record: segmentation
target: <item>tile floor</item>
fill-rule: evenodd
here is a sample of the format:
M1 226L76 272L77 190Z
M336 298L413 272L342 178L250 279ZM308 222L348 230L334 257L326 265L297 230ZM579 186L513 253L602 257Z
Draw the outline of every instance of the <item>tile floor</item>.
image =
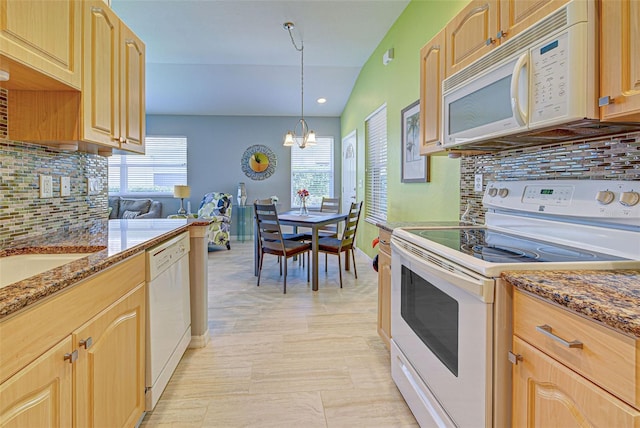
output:
M290 259L287 295L282 294L282 281L275 256L266 256L260 288L253 274L253 247L251 242L233 242L231 251L224 250L209 252L209 323L211 340L207 347L187 351L153 412L145 416L141 427L418 427L417 423L391 379L389 353L376 332L377 294L377 276L366 256L357 257L358 279L350 272L343 275L344 289L339 288L336 257L329 256L328 272L324 273L324 256L320 256L320 290L314 293L306 279L306 270Z

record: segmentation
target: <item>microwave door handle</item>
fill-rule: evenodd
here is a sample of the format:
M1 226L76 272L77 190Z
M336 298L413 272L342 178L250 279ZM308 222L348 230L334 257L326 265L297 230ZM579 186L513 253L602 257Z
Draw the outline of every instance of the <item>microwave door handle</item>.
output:
M519 76L522 69L527 66L528 60L528 52L526 52L518 58L513 70L511 82L511 101L512 111L516 120L520 126L525 126L527 123L527 114L521 107L519 93Z

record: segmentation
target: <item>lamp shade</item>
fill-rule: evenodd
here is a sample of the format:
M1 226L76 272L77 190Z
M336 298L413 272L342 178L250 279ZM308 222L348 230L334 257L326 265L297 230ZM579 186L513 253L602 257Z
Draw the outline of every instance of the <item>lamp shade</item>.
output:
M190 195L190 187L187 185L175 185L174 188L173 194L175 198L188 198Z

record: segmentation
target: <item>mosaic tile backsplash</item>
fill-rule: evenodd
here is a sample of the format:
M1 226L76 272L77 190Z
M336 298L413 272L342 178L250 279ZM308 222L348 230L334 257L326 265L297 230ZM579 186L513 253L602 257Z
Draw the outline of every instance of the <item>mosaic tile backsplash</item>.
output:
M483 174L484 188L489 181L528 180L596 179L601 180L640 180L640 132L597 140L566 143L513 150L499 153L465 157L461 158L461 195L460 214L464 212L469 203L471 216L484 223L484 211L482 207L482 192L474 192L474 176L479 173Z
M95 220L106 218L107 202L106 190L97 195L87 196L86 177L97 177L101 183L106 183L108 170L107 158L101 156L76 152L65 152L38 145L7 140L7 124L8 120L7 107L8 91L0 88L0 248L8 248L15 242L56 231L84 226ZM53 176L53 198L39 198L39 178L41 174ZM60 179L63 175L70 177L71 193L68 197L60 197Z

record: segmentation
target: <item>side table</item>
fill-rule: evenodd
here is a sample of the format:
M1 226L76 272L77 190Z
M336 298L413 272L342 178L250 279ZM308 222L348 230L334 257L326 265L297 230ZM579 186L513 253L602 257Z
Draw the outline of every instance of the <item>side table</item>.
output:
M237 224L237 238L239 242L245 242L245 240L251 240L253 236L253 225L254 221L253 216L253 205L237 205L232 208L237 214L236 220Z

